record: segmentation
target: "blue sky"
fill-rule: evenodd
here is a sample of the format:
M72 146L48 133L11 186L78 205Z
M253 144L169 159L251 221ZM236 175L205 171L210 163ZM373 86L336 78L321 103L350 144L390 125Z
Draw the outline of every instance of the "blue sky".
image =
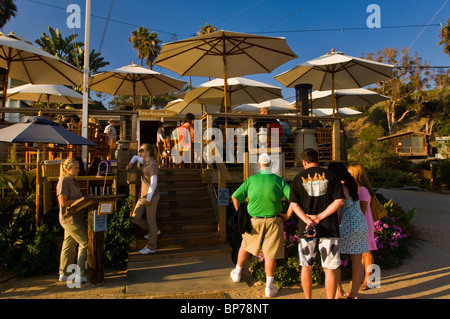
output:
M158 38L164 42L179 40L193 36L206 22L220 29L248 33L261 33L270 36L285 37L288 44L299 58L282 65L270 74L251 75L247 77L281 87L283 86L272 77L288 70L299 64L329 52L332 48L353 56L358 56L390 47L401 49L410 47L411 54L417 51L418 55L431 65L450 66L450 57L444 54L441 47L437 46L440 26L433 26L440 23L445 25L450 15L450 0L368 0L347 0L343 1L327 0L239 0L216 1L212 0L167 0L163 1L129 0L114 0L109 23L104 35L106 20L112 0L91 0L91 15L90 49L99 50L103 33L104 39L101 49L102 54L110 64L104 71L134 63L139 63L136 52L128 41L132 31L143 25L158 34ZM11 19L3 29L4 34L11 31L32 41L40 37L43 32L48 33L48 26L59 29L65 37L74 32L79 34L78 41L84 41L84 16L81 17L81 28L69 29L66 23L68 14L65 9L70 4L78 4L84 14L85 8L85 0L16 0L18 11L16 17ZM368 29L366 21L371 13L365 12L370 4L377 4L380 8L381 28ZM178 74L155 66L154 70L188 82L188 77L181 78ZM193 86L206 82L207 78L192 77ZM293 89L282 88L284 97L295 96ZM433 17L431 25L424 29ZM413 25L422 25L419 27L404 27Z

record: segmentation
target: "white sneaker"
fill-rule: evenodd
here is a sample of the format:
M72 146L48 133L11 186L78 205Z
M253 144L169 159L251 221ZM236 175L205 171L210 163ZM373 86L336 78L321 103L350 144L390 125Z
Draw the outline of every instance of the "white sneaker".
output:
M66 282L68 278L68 276L62 275L60 273L59 277L59 281L62 282Z
M151 250L146 247L144 248L140 250L139 249L139 253L145 255L145 254L154 253L157 251L155 250Z
M235 269L233 269L230 274L230 276L233 282L238 283L236 282L240 282L241 278L241 273L237 273L239 272Z
M265 297L271 298L278 294L278 288L274 286L271 287L266 287L265 292Z

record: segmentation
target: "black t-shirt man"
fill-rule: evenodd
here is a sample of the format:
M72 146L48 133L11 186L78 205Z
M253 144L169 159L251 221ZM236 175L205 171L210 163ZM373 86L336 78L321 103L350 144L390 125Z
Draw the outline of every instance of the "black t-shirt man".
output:
M345 198L341 182L333 172L323 168L318 165L318 152L312 149L307 149L302 154L302 162L305 170L297 175L292 182L289 201L292 203L293 210L300 218L299 223L300 237L306 237L304 234L305 227L314 226L316 233L314 237L322 238L325 237L339 237L339 222L336 212L343 203Z
M337 199L344 199L343 189L340 181L333 172L318 166L314 166L307 169L295 177L291 186L290 201L298 204L307 215L318 215ZM339 224L337 214L334 213L323 219L320 223L315 226L316 232L316 237L339 237ZM301 218L299 222L300 235L303 236L303 231L307 225Z

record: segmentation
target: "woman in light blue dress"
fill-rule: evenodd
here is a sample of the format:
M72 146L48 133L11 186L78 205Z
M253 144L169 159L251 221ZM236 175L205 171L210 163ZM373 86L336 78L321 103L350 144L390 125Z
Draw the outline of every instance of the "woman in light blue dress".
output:
M352 281L351 290L348 295L342 289L340 277L340 270L337 275L338 282L337 298L344 297L353 299L357 298L358 293L361 283L364 279L364 269L361 260L361 255L369 250L367 238L368 227L364 215L361 210L359 202L358 191L358 185L352 176L347 170L344 164L340 163L332 163L329 167L340 179L343 185L345 197L344 205L339 210L340 229L339 248L341 254L349 254L352 266Z

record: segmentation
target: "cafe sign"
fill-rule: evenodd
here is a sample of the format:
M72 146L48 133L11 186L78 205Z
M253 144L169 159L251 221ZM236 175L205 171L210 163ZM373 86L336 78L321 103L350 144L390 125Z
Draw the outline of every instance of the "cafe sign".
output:
M138 116L141 117L177 117L178 115L178 113L168 110L153 110L145 109L142 109L138 110Z

